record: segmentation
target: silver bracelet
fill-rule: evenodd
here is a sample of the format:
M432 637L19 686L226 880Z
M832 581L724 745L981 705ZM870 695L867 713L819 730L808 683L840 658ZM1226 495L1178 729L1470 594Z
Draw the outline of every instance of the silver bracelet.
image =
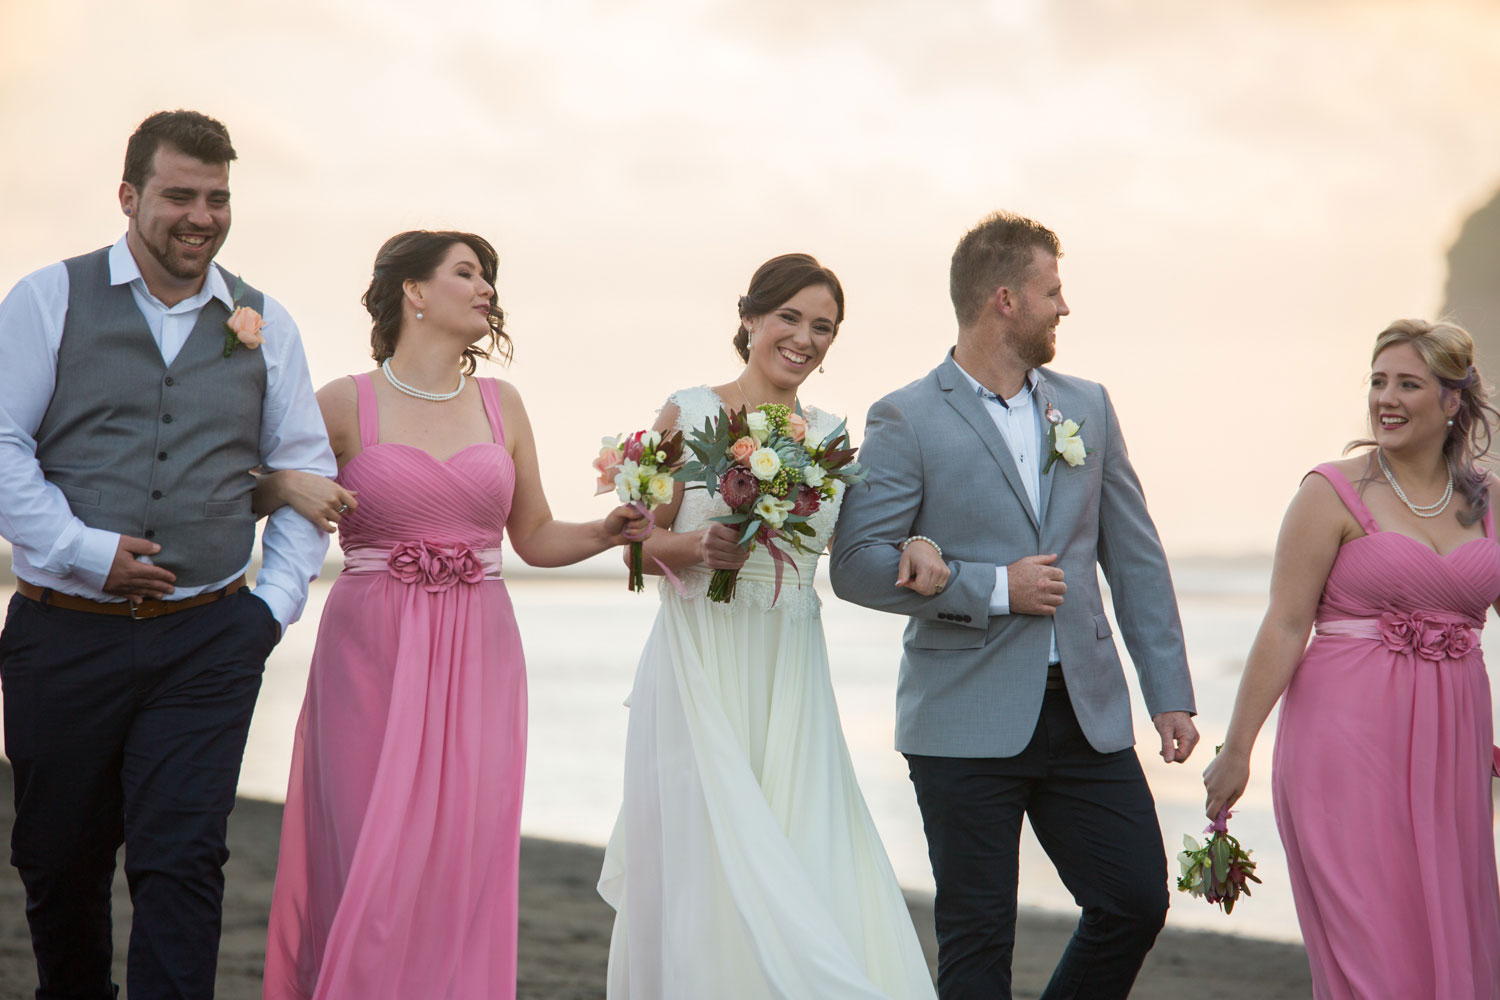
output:
M932 539L923 535L912 535L907 538L898 545L898 550L904 552L908 545L915 541L919 541L926 542L934 548L941 559L942 555L942 548Z

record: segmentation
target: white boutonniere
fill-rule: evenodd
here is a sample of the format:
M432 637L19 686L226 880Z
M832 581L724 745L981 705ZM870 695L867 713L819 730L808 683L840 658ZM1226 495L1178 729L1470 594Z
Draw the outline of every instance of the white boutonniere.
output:
M1090 452L1081 439L1081 428L1085 421L1075 422L1066 418L1049 402L1044 412L1048 427L1046 436L1047 454L1042 473L1047 474L1059 457L1071 467L1081 466Z
M225 324L226 332L223 356L227 359L238 346L253 350L258 349L264 342L262 331L265 325L263 317L255 310L246 306L237 306ZM236 304L244 294L245 286L242 279L237 279L237 283L231 298Z

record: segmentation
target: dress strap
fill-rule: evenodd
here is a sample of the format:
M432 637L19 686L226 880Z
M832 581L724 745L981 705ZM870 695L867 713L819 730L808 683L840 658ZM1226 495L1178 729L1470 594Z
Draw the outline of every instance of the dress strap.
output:
M496 443L502 445L506 444L503 420L503 409L500 398L497 379L489 378L476 378L484 408Z
M1331 463L1324 463L1315 467L1309 474L1316 473L1321 475L1331 484L1342 501L1367 534L1379 533L1381 529L1355 489L1343 472Z
M379 418L377 398L369 373L358 373L350 376L356 384L359 433L362 450L378 443L379 437Z

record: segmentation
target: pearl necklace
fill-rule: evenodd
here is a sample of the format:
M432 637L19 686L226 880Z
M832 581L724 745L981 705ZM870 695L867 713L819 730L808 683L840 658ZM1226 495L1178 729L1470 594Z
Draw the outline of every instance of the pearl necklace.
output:
M1448 480L1446 489L1441 499L1432 505L1420 506L1413 504L1400 486L1386 462L1382 451L1377 450L1377 460L1389 484L1398 497L1417 517L1432 518L1442 514L1451 500L1454 489L1454 483L1451 462L1448 466Z
M402 382L393 374L389 357L381 363L381 369L389 383L400 392L413 397L430 401L439 402L452 399L459 395L465 387L466 379L463 372L459 372L459 382L456 389L447 393L433 393L417 389Z

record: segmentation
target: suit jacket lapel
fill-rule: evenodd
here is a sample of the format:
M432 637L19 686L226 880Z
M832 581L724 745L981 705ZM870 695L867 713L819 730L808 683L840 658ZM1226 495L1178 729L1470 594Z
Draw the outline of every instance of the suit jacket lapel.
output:
M1023 510L1036 528L1041 529L1037 512L1033 509L1013 457L980 398L957 367L950 354L937 371L939 385L947 401L977 433L999 466Z
M1039 438L1038 463L1038 470L1045 466L1048 457L1046 435L1048 424L1045 413L1049 406L1055 406L1052 387L1039 367L1033 371L1037 386L1033 397L1036 408L1036 414ZM1045 522L1048 513L1053 483L1056 477L1057 467L1055 463L1050 472L1039 475L1039 493L1040 521Z

